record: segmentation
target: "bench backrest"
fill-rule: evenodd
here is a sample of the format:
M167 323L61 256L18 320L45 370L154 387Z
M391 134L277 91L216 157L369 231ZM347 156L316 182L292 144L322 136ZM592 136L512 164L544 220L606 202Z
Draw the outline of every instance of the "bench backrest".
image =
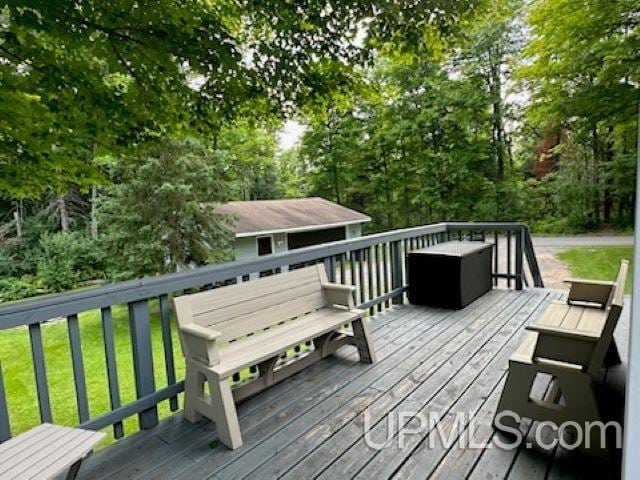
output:
M229 341L263 330L272 326L314 311L327 305L321 284L328 282L323 264L311 266L246 282L176 298L174 301L182 313L178 317L179 325L193 323L216 330L222 334L221 340Z
M619 319L624 303L625 286L629 263L627 260L622 260L620 266L618 273L605 309L607 315L600 339L597 344L591 359L588 371L592 373L597 373L604 363L605 357L613 339L613 335Z

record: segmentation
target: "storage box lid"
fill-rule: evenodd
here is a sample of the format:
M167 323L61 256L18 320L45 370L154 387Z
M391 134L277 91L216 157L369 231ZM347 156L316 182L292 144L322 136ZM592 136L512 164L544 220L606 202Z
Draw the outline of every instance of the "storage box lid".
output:
M421 249L411 251L408 255L414 255L431 254L436 255L460 257L492 247L492 244L476 241L452 241L448 242L445 242Z

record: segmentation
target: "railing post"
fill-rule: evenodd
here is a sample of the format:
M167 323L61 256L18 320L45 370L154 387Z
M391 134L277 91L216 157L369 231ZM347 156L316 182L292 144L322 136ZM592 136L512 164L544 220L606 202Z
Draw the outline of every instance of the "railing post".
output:
M394 290L402 287L402 264L403 260L401 254L400 241L395 241L391 243L391 289ZM393 300L393 304L402 304L402 294L394 296Z
M2 366L0 363L0 442L3 442L11 438L10 424L7 403L5 393L3 376L2 371Z
M155 385L152 350L149 313L148 300L143 300L129 303L129 317L133 354L134 371L137 399L155 392ZM157 407L155 406L144 411L139 414L139 423L141 429L148 429L158 425L158 418Z
M516 236L515 240L516 244L515 272L516 277L515 282L516 286L516 290L523 290L523 229L521 226L516 232Z

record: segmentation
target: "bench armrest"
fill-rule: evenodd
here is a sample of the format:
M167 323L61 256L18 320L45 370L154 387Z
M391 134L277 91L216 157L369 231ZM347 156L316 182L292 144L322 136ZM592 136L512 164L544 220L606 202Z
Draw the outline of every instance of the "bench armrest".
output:
M212 329L206 328L196 324L188 324L180 327L181 336L186 357L206 364L210 366L216 365L219 361L219 353L216 344L216 340L222 334Z
M565 283L576 284L593 285L606 286L611 287L616 283L613 281L607 281L599 280L585 279L571 278L567 278L562 281Z
M211 329L195 324L189 324L181 327L180 329L185 333L199 338L205 340L210 341L214 340L219 337L221 333Z
M531 325L526 327L527 330L538 333L532 357L536 362L555 361L580 366L584 369L588 369L593 360L593 356L600 339L599 335L589 331L542 325Z
M325 296L329 304L341 306L345 307L351 310L355 308L352 294L357 290L355 286L331 283L323 283L322 286Z
M530 331L536 332L542 335L548 335L554 337L568 338L574 340L579 340L596 343L600 338L600 336L592 332L586 331L587 330L570 329L559 327L543 325L529 325L524 328Z
M565 283L569 283L571 286L567 301L568 303L577 302L581 302L594 303L603 306L607 304L609 297L616 282L569 278L564 280Z

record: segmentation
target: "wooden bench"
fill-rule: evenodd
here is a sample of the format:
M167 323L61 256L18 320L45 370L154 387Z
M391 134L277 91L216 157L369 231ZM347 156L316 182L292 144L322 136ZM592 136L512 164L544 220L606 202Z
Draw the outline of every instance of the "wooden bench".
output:
M571 279L567 280L571 285L567 302L553 302L535 323L528 326L522 342L510 359L507 378L494 421L496 428L507 430L518 426L511 415L498 417L504 412L512 412L529 419L550 421L558 426L566 421L574 421L583 426L587 423L601 420L594 392L594 378L603 366L621 363L613 334L623 307L625 283L629 264L623 259L615 282L611 282ZM606 445L602 445L599 428L589 430L591 437L583 436L582 449L599 456L608 456ZM537 374L547 374L553 378L544 398L540 400L531 398L531 391Z
M376 360L363 310L355 309L352 295L356 287L328 283L323 264L312 266L239 284L175 298L174 302L186 367L184 417L192 423L204 416L216 423L219 440L232 449L240 447L242 442L234 403L258 392L332 353L342 345L353 344L357 347L361 361L371 363ZM298 360L285 365L279 365L282 354L312 339L314 349ZM230 379L234 374L256 365L258 376L251 381L232 389ZM209 386L209 394L205 396L204 387L206 381ZM344 330L344 325L351 325L351 332Z
M66 427L45 423L5 442L0 445L0 479L35 479L40 480L56 478L67 472L66 478L70 480L75 478L84 457L105 437L104 433L75 428Z

